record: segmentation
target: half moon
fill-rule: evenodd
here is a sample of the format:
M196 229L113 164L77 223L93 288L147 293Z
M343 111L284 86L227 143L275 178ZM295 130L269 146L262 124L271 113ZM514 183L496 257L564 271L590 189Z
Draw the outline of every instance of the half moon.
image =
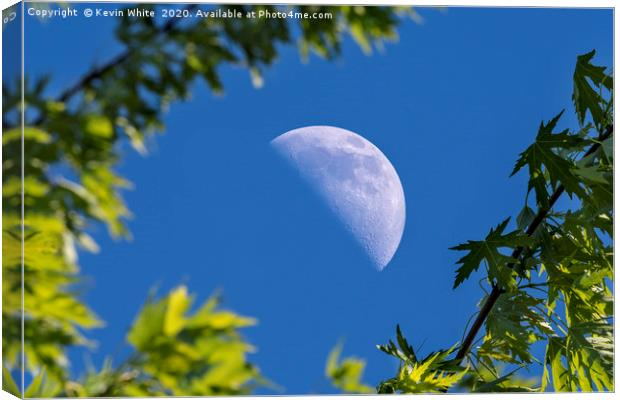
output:
M278 153L291 163L319 194L360 244L379 272L391 261L401 241L405 223L405 202L403 189L396 170L384 154L369 141L357 134L344 129L328 126L311 126L293 130L279 136L270 142Z

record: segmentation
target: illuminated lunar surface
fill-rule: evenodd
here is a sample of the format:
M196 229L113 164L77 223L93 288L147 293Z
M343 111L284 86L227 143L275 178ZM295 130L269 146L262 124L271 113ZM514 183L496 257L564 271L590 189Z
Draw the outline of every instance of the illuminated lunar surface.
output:
M293 130L283 134L270 142L282 157L291 163L322 197L329 207L352 234L368 255L377 270L382 270L391 260L399 245L405 225L405 202L403 189L398 174L386 156L373 144L358 134L339 128L327 126L312 126Z

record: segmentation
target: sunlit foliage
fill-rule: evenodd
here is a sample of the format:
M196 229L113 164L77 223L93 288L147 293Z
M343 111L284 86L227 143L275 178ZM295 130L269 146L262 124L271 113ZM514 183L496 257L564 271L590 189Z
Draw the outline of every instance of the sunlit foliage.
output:
M459 390L479 392L556 391L613 391L613 181L613 80L606 68L591 64L595 51L578 56L574 74L573 102L580 127L575 130L557 128L562 112L547 122L542 122L533 144L520 154L512 174L524 171L530 175L523 208L510 226L510 218L491 229L485 239L468 241L452 249L466 253L459 259L454 288L464 284L475 270L484 267L486 274L485 294L479 305L479 310L453 357L448 357L450 352L438 351L419 361L398 329L397 334L398 347L391 342L380 349L402 361L396 376L381 383L378 391L408 393ZM543 375L533 380L519 377L518 372L537 364L543 366ZM539 342L547 346L543 358L536 360L531 347ZM573 199L566 208L557 207L555 203L563 195Z
M21 334L25 339L25 367L31 382L24 394L29 397L74 396L120 396L249 394L259 385L269 384L246 356L254 349L240 335L240 329L251 326L255 320L222 309L217 295L195 310L185 287L177 287L162 298L149 297L126 336L133 353L127 360L110 360L78 377L68 374L67 349L76 346L89 350L88 331L105 324L81 299L83 277L79 274L78 249L94 252L100 250L90 234L92 226L104 225L115 238L131 238L126 224L131 214L120 193L132 185L115 171L125 142L141 153L147 153L150 136L164 130L162 115L173 101L188 99L194 83L202 78L216 95L224 90L218 71L229 65L246 68L253 84L260 87L264 70L274 63L282 46L295 41L304 60L314 54L330 59L339 56L344 36L349 34L366 53L395 38L399 14L409 14L409 9L353 6L290 6L294 11L331 13L332 18L315 21L299 20L296 27L284 19L202 19L183 24L125 17L115 31L124 50L108 62L94 67L73 85L56 94L47 85L54 77L26 77L23 107L18 82L6 82L3 91L3 388L15 394L21 391L10 376L21 368ZM534 391L570 391L613 390L613 246L613 81L607 69L592 64L593 52L578 57L574 75L573 103L580 128L559 130L562 113L541 124L533 144L520 154L513 172L529 174L523 209L514 217L493 226L486 237L468 241L453 248L464 253L459 261L454 287L467 284L474 271L484 269L486 281L478 312L463 341L420 357L397 328L396 341L379 348L399 361L399 369L376 387L379 393ZM340 359L341 349L336 347L328 359L326 374L337 388L345 392L366 393L372 390L361 381L365 362L355 358ZM520 377L519 372L539 362L545 372L534 381ZM230 6L242 11L276 10L272 5ZM542 359L535 359L531 347L540 342L547 348ZM563 209L555 205L561 195L574 199ZM22 107L26 118L23 139L23 161L20 121ZM24 324L22 333L22 249L24 282ZM26 209L22 235L21 205Z
M262 85L262 72L273 63L284 45L296 45L306 60L311 53L330 59L339 56L345 35L351 35L367 53L385 40L397 39L396 26L408 9L384 7L230 5L240 12L270 10L330 13L331 18L310 24L303 20L265 19L175 19L167 20L123 18L116 28L116 38L125 49L107 62L96 65L60 94L49 89L53 76L26 76L23 108L19 80L3 83L3 320L3 389L17 394L20 389L10 377L21 370L22 268L22 238L23 242L25 371L32 383L25 393L30 396L187 395L242 394L251 392L256 385L266 385L255 366L247 362L244 355L252 348L239 336L238 329L253 322L235 314L216 310L217 298L213 298L196 314L186 315L191 301L182 287L162 299L148 301L127 337L137 356L122 365L115 359L77 379L68 373L69 362L66 353L69 347L80 346L87 352L95 344L88 340L88 330L103 326L104 322L81 300L82 282L78 259L79 250L97 252L99 247L89 234L94 226L105 225L112 237L130 239L127 221L132 216L121 194L132 185L115 171L125 144L146 155L151 134L165 130L161 118L173 100L187 100L196 81L203 79L215 94L224 91L218 72L227 65L247 69L254 85ZM22 108L25 112L23 165L20 121ZM21 205L26 209L23 236L21 230ZM198 5L185 6L193 11ZM23 166L25 179L20 180Z
M341 359L343 344L338 344L329 354L326 366L326 375L330 380L333 386L344 392L353 393L373 393L374 389L361 382L365 366L365 361L355 357L348 357Z

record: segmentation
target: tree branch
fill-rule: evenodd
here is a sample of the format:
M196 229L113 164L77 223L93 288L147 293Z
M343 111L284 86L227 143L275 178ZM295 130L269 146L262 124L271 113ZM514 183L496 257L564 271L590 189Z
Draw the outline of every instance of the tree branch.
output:
M63 103L68 101L74 96L89 85L94 81L101 78L107 73L116 67L128 61L134 53L134 49L126 49L125 51L114 57L106 63L100 66L94 68L74 84L69 87L58 96L57 101ZM169 32L179 23L184 19L182 18L171 18L167 23L163 25L157 33L158 36ZM40 116L34 121L33 125L40 125L45 119L45 113ZM183 9L190 11L197 8L198 4L189 4Z
M504 293L504 289L494 285L491 292L482 306L476 319L470 328L457 353L455 360L459 363L463 360L470 350L474 340L498 299ZM547 206L540 208L535 217L526 230L525 234L531 237L540 225L548 215L554 205L564 192L564 185L559 185L550 198ZM610 137L613 133L613 125L609 125L603 133L599 136L598 141L600 142ZM525 249L524 247L516 247L511 256L514 260L519 258ZM584 155L585 158L599 149L600 143L594 143ZM506 267L513 268L515 264L510 264Z

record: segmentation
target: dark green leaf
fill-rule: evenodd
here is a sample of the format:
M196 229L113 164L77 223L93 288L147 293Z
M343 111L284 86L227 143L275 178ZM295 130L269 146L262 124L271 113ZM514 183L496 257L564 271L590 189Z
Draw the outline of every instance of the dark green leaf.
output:
M457 287L465 280L484 262L487 266L490 279L507 288L514 288L516 284L515 278L516 272L507 266L516 262L511 256L500 253L500 249L513 249L523 246L527 246L531 243L531 239L520 231L516 230L506 234L503 233L509 222L509 218L500 223L496 228L491 229L485 240L479 241L469 241L465 243L451 248L451 250L465 251L469 252L456 262L462 266L457 269L457 274L453 288Z
M613 78L605 73L606 69L605 67L593 65L591 61L595 54L595 49L588 53L578 56L573 78L574 87L572 96L579 122L583 125L585 121L587 111L590 111L593 120L596 125L600 126L605 123L605 113L601 104L604 102L599 92L602 87L608 90L613 90Z

